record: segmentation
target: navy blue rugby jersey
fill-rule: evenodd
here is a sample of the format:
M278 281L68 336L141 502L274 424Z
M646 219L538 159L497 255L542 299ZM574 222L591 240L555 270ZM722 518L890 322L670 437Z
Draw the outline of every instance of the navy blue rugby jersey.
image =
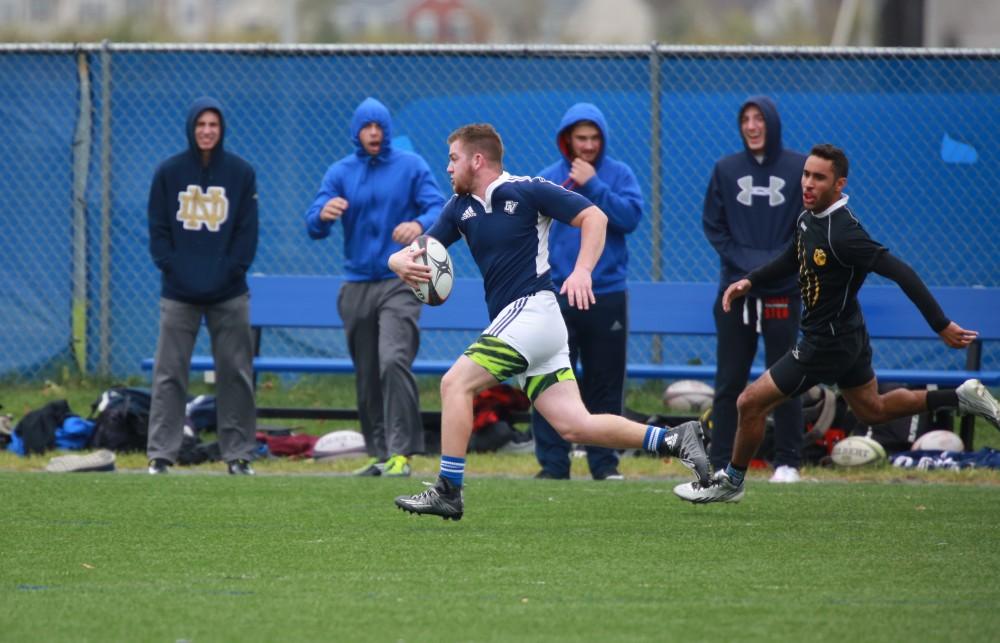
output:
M464 237L483 277L486 301L491 321L513 300L544 290L554 290L548 259L548 234L553 219L566 223L592 204L587 198L540 178L513 176L504 171L485 191L485 201L474 195L456 194L446 203L437 221L427 233L447 246Z

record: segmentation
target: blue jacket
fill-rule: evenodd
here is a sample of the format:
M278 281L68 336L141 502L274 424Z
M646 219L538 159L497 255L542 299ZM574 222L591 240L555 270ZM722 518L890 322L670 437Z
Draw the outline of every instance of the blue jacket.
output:
M151 256L161 275L161 297L193 304L209 304L221 302L247 292L246 274L255 257L258 240L258 210L255 171L245 160L224 150L225 123L221 106L214 98L202 97L191 103L186 122L188 149L167 159L158 166L153 176L148 203L148 218ZM199 115L206 110L217 111L222 125L220 140L212 152L208 164L204 165L194 137L194 125Z
M796 220L802 209L801 176L806 156L782 147L781 121L775 104L767 96L754 96L745 101L738 112L737 128L743 112L748 105L755 105L761 110L766 126L764 157L760 163L744 144L744 150L721 159L716 163L706 192L703 213L703 225L706 237L720 256L720 291L778 255L792 240ZM779 282L770 283L765 287L754 286L751 294L758 296L779 295L793 295L797 293L797 277L793 275Z
M324 176L318 193L305 215L306 229L312 239L328 237L334 222L320 220L320 210L329 199L338 196L348 200L348 206L340 220L344 227L345 276L346 281L378 281L397 277L388 267L388 257L402 246L391 239L392 230L400 223L416 220L427 232L436 220L444 203L444 198L426 162L416 153L391 149L392 124L388 109L379 100L368 97L358 106L351 121L351 136L356 148L355 152L330 166ZM379 155L373 157L365 151L358 137L362 128L373 121L383 129L384 139Z
M579 193L599 207L608 217L607 237L604 250L592 274L594 294L624 291L627 286L628 251L625 235L635 230L642 216L643 198L636 176L627 165L607 155L609 132L604 115L594 104L578 103L569 108L561 120L556 136L556 143L564 158L539 172L539 176ZM572 127L581 121L592 121L601 132L603 143L595 164L596 175L582 186L567 183L572 161L568 138ZM580 229L554 221L549 234L549 259L552 281L559 289L574 268L580 244Z

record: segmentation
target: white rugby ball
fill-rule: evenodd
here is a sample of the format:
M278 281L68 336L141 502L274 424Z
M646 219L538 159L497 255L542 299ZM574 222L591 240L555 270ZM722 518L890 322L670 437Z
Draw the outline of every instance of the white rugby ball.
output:
M960 437L951 431L945 430L934 430L926 433L919 437L912 445L912 450L958 451L964 451L964 445Z
M410 244L411 250L426 249L425 253L416 260L431 267L430 281L421 283L418 288L412 288L413 292L420 301L431 306L436 306L444 303L450 294L454 283L454 274L452 260L446 247L434 238L427 235L421 235Z
M849 467L879 464L885 461L886 455L884 448L876 441L870 438L862 436L851 436L836 443L831 454L832 461L839 466Z
M666 407L682 411L701 412L712 405L714 394L714 388L707 383L695 380L681 380L668 385L663 394L663 402Z
M326 433L318 439L313 448L313 458L317 460L327 460L353 456L362 455L366 453L364 437L360 432L349 430L340 430Z

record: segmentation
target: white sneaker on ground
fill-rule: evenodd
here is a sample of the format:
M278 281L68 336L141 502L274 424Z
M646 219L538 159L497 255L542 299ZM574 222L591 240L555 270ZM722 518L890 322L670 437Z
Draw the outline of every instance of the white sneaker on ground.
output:
M769 480L772 483L797 483L801 481L801 477L798 469L787 465L779 465L775 470L772 476Z
M678 485L673 490L678 497L693 503L699 504L717 502L728 502L737 503L744 497L744 485L737 486L732 483L725 470L720 470L710 477L709 484L703 485L697 481Z
M985 386L977 379L969 379L962 383L956 390L959 402L958 408L961 413L977 415L984 418L1000 431L1000 405Z
M49 472L106 472L115 470L116 455L111 451L106 449L102 449L88 454L76 454L53 457L44 469Z

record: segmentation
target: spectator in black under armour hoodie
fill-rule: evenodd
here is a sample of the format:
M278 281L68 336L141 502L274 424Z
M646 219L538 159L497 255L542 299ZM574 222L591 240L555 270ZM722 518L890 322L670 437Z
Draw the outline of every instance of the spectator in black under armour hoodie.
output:
M223 149L225 123L220 102L203 96L192 103L186 121L188 149L165 160L155 171L150 190L148 209L151 256L161 273L160 326L154 369L148 445L149 473L164 474L176 461L182 443L190 359L202 318L208 327L215 362L219 445L230 474L253 474L249 462L255 450L255 407L252 380L253 343L249 321L249 299L246 273L254 259L258 240L258 214L255 172L245 160Z
M716 164L705 196L703 222L706 237L719 254L721 266L719 294L713 310L717 331L717 367L712 417L710 460L715 469L724 468L729 462L737 426L737 398L746 386L760 335L764 338L765 360L768 367L792 348L796 340L801 310L801 302L795 277L753 291L727 314L721 308L721 296L728 285L744 277L752 270L767 263L787 247L793 236L796 219L803 209L800 183L806 156L782 147L781 120L774 102L766 96L755 96L746 100L740 108L737 122L745 150L722 158ZM801 402L796 397L775 410L775 445L773 482L798 482L803 425Z

